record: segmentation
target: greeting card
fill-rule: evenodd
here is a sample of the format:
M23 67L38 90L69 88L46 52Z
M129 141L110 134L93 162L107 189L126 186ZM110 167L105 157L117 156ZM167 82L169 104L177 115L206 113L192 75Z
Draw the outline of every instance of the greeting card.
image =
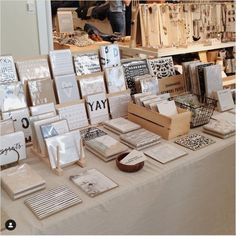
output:
M0 56L0 83L4 83L15 82L18 80L17 77L14 61L12 56Z
M78 99L80 99L80 96L77 82L74 74L70 74L72 75L55 76L55 81L57 92L59 103L64 103L77 100Z

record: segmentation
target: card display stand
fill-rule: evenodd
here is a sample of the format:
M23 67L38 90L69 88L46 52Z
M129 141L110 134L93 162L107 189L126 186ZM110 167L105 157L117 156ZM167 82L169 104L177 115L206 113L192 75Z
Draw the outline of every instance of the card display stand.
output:
M190 129L191 112L188 111L184 109L178 108L177 107L178 113L179 114L169 117L168 117L159 113L142 106L134 104L135 103L131 102L128 105L128 119L140 125L144 128L159 135L163 138L168 140L188 133Z

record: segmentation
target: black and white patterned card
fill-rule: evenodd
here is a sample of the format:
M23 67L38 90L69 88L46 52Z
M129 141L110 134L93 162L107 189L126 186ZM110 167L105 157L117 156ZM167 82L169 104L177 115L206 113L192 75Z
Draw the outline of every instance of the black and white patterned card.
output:
M107 133L100 129L95 127L90 127L85 129L84 129L80 131L81 138L85 141L90 141L88 140L94 139L101 136L107 135Z
M73 56L75 67L76 73L78 76L82 75L89 74L101 71L98 54L97 52L88 52L84 53L81 53Z
M149 59L148 61L149 69L152 76L156 76L158 79L162 79L164 77L169 77L175 75L175 71L172 57L163 57L165 58L161 58Z
M4 83L17 81L17 76L14 61L12 56L0 56L0 83Z
M187 148L191 150L196 151L203 148L208 146L214 143L215 143L215 141L207 137L197 133L194 133L176 140L175 143L176 143Z
M100 55L101 65L103 69L109 67L117 66L120 65L120 53L118 44L110 44L112 45L101 46L100 49Z
M126 61L122 63L123 68L124 70L124 74L127 86L131 91L131 95L135 94L137 92L136 90L135 81L135 77L140 76L146 75L150 73L149 70L147 62L147 60L143 59L145 60L138 60Z

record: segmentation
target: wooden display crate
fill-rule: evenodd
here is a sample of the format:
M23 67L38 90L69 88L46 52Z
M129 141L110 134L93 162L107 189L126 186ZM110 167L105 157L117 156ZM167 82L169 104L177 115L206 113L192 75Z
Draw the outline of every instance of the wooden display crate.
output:
M191 112L184 109L178 108L177 107L178 113L179 114L169 117L168 117L157 112L151 110L145 107L135 104L131 101L128 105L128 119L140 125L144 128L159 135L163 138L168 140L188 133L190 129L191 113Z

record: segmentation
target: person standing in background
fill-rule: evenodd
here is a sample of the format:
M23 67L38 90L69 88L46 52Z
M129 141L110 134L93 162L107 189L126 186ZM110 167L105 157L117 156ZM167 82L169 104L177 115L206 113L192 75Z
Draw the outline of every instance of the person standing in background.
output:
M113 33L118 32L116 33L121 33L124 37L126 34L126 19L125 14L126 6L129 6L131 1L132 0L109 0L110 7L109 8L109 13L108 18L112 27Z

